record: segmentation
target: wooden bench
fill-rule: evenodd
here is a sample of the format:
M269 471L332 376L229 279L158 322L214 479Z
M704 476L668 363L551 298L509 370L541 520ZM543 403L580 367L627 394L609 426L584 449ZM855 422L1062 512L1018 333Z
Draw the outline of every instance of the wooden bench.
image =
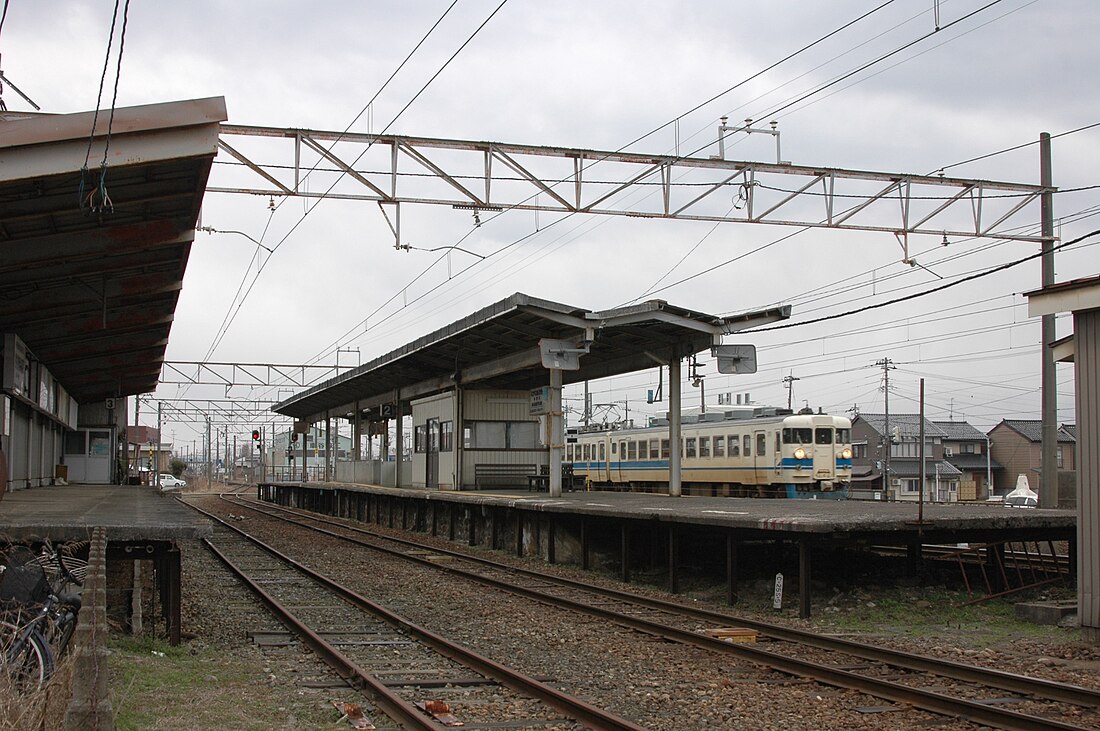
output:
M538 466L534 464L514 464L480 463L474 466L475 486L478 490L487 485L493 485L511 487L523 486L528 477L538 475Z

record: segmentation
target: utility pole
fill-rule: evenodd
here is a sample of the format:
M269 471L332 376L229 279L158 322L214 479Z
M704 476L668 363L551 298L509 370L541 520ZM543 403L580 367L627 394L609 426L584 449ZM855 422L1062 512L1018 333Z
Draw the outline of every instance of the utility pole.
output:
M883 368L884 374L884 405L885 413L884 436L885 453L884 458L884 468L882 477L884 493L889 494L890 464L890 457L892 449L892 436L890 431L889 408L889 371L896 368L889 358L882 358L874 364Z
M793 382L801 379L793 376L793 370L790 374L782 379L788 391L788 410L792 410Z
M162 432L162 402L158 401L157 414L157 444L156 459L157 465L154 474L161 472L161 451L163 443ZM155 485L158 479L155 475L152 479ZM173 449L175 448L173 444Z
M1052 347L1055 337L1055 315L1042 315L1041 326L1041 340L1042 362L1041 373L1042 395L1041 446L1041 474L1039 494L1039 506L1046 508L1056 508L1058 504L1058 474L1056 458L1057 442L1057 408L1056 369ZM1054 285L1054 240L1051 156L1050 135L1044 132L1040 136L1040 183L1044 190L1041 196L1041 241L1042 283L1043 288Z

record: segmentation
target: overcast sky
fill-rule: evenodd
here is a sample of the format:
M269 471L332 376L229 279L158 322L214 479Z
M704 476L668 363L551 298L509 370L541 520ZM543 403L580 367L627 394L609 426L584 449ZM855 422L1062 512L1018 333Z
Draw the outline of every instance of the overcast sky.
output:
M224 95L231 123L399 134L613 150L656 128L630 150L663 154L697 150L714 141L719 117L760 119L795 98L932 32L936 25L934 0L897 0L817 46L687 115L696 106L883 3L863 0L743 2L507 1L403 114L401 110L500 4L500 0L459 0L367 113L352 122L396 67L448 8L450 2L158 2L131 0L117 95L120 106ZM798 230L789 227L594 217L483 213L476 232L471 212L440 206L405 206L401 242L424 249L457 244L488 258L482 261L457 251L433 265L439 254L398 250L376 204L326 200L302 220L308 204L292 198L271 212L266 198L208 193L201 223L244 233L277 250L271 255L241 235L197 234L169 343L167 359L276 363L335 362L336 344L360 353L340 353L340 365L364 362L517 291L592 310L616 306L686 278L649 296L708 313L727 314L783 302L793 304L793 321L837 313L925 289L1034 253L1035 245L982 239L951 243L924 236L909 243L922 267L906 266L893 235L813 229L749 254ZM784 158L792 163L889 172L922 173L1100 122L1100 5L1093 0L944 0L938 4L940 32L777 114ZM761 370L752 376L720 376L707 366L706 394L749 392L756 403L786 405L783 376L795 375L793 402L837 413L883 409L881 357L893 359L891 412L917 412L918 378L926 377L928 412L932 418L964 418L985 430L1004 418L1039 418L1039 329L1020 294L1041 284L1038 260L934 295L824 323L726 340L757 345ZM114 4L106 0L11 0L0 38L3 73L49 113L94 110ZM1053 140L1054 183L1063 190L1094 186L1100 126ZM946 170L953 176L1038 184L1039 148L1033 145ZM655 370L592 384L597 403L629 402L631 417L667 410L644 400L658 378ZM1063 241L1100 228L1097 190L1058 193L1054 209ZM1100 274L1100 236L1057 253L1058 281ZM730 159L775 161L771 138L745 135L729 141ZM1073 422L1073 368L1059 365L1059 421ZM224 154L214 163L211 186L240 181ZM102 104L111 104L120 17ZM261 148L264 163L290 164L284 148ZM237 388L228 395L248 399L289 395ZM225 391L196 388L185 391L193 398L225 398ZM194 438L193 426L168 424L180 443ZM3 96L10 109L29 108L7 88ZM183 390L164 384L156 397L178 398ZM684 405L698 405L698 390L687 387Z

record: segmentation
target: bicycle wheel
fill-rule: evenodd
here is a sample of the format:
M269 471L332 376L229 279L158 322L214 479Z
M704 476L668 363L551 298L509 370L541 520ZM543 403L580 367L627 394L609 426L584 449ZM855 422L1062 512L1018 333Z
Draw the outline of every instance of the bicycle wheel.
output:
M42 688L55 671L55 661L54 656L46 640L37 629L26 630L8 622L0 622L0 649L2 660L1 670L4 674L3 682L15 692L26 692Z

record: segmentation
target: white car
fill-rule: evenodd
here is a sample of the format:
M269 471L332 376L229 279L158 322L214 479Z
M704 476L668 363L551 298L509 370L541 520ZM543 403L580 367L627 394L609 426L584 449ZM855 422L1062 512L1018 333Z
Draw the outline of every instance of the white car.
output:
M182 489L186 486L186 482L169 473L162 473L158 475L158 485L162 491L174 491Z

